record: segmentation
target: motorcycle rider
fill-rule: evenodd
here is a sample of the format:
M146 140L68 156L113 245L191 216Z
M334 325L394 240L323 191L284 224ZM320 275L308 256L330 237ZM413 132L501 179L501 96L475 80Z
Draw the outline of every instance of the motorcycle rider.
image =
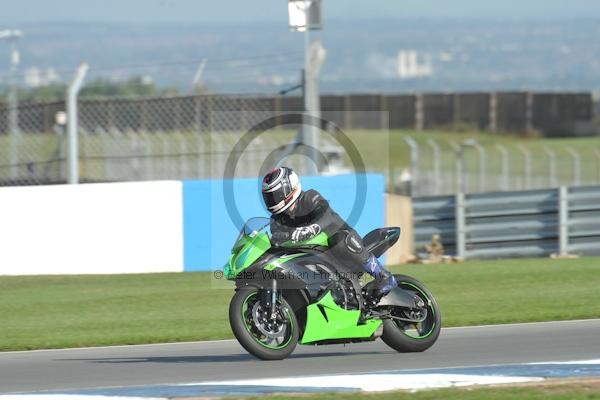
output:
M307 240L324 231L328 236L330 247L335 257L347 263L353 267L358 266L375 278L375 298L381 298L397 285L394 276L382 266L378 259L364 248L362 238L330 207L328 202L315 190L302 191L301 185L298 175L289 167L280 167L272 170L265 175L262 181L262 194L265 205L271 214L271 227L272 239L275 244L282 243L287 241L300 242Z

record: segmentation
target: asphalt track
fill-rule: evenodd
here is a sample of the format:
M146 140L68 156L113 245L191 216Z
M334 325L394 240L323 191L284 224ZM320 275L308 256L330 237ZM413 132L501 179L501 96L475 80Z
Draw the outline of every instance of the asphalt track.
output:
M291 357L285 361L263 362L250 357L236 341L221 341L58 350L0 353L0 394L28 392L185 383L239 379L385 371L396 371L421 369L553 361L565 361L600 358L600 319L573 321L501 325L443 329L437 344L425 353L400 354L393 351L380 341L362 344L321 346L299 346Z

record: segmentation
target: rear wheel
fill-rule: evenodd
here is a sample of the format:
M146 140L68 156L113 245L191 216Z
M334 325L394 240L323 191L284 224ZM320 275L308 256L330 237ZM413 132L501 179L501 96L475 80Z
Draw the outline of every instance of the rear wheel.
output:
M421 352L426 350L432 346L436 341L439 335L441 328L441 316L438 304L429 290L419 281L411 277L404 275L394 275L398 283L398 287L413 293L422 300L423 305L420 309L409 310L399 307L395 307L392 311L392 316L397 318L384 320L382 339L387 345L400 352Z
M277 302L274 315L271 315L271 310L262 310L258 288L245 288L237 291L230 302L229 317L231 328L237 340L249 353L260 359L267 360L277 360L284 359L292 353L297 344L299 336L298 323L295 314L285 299L281 297Z

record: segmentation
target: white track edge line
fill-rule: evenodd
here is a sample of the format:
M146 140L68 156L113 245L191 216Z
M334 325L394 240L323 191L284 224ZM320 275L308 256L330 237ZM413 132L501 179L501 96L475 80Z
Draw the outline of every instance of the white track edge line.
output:
M352 375L365 375L394 374L402 375L406 373L410 374L422 371L442 371L451 369L468 368L475 368L498 367L514 365L520 365L551 364L555 362L524 362L518 363L475 364L457 366L437 367L431 367L401 370L384 370L372 371L374 370L335 373L308 375L279 376L272 379L285 379L297 377L308 378L326 376L334 377ZM202 381L198 382L188 382L184 383L180 382L131 385L101 386L83 388L80 390L88 390L125 389L140 386L147 388L167 386L178 387L195 386L199 386L215 382L209 381ZM63 389L47 389L30 392L24 392L20 391L4 393L7 395L16 395L33 393L42 394L46 394L50 392L57 392L62 390L67 391L74 391L79 389L68 388ZM230 381L225 380L219 382L226 384ZM545 377L534 377L545 379ZM263 379L261 378L250 378L253 379ZM584 362L589 360L580 360ZM428 372L430 374L437 372ZM565 361L557 361L560 363Z

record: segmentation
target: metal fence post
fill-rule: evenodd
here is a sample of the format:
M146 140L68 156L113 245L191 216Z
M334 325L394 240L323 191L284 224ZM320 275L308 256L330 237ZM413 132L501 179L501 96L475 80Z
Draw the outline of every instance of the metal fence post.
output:
M464 259L466 255L466 226L465 203L465 194L459 191L455 196L455 209L456 231L456 247L457 257Z
M424 128L424 107L423 94L416 94L415 97L415 129L418 131L422 131Z
M524 160L524 185L526 190L531 188L532 169L531 152L523 145L521 143L518 147L519 151L523 154Z
M189 155L187 149L188 147L186 134L180 133L176 136L179 141L179 170L179 175L180 179L189 179L189 175L188 160Z
M319 39L315 40L309 46L307 43L305 66L304 97L305 110L307 118L314 118L318 121L320 114L319 75L326 53ZM304 137L304 142L308 147L310 161L306 163L309 175L319 175L321 167L319 155L320 127L305 122L303 127Z
M544 147L544 149L548 158L549 177L549 181L550 187L554 187L553 188L557 186L556 167L556 161L555 154L550 148L546 147Z
M526 131L530 132L533 128L533 95L531 92L527 92L526 95L526 107L525 111L526 121Z
M84 62L78 66L76 73L73 80L70 84L67 91L67 114L68 136L69 149L68 156L68 169L69 173L68 184L75 184L79 183L79 170L78 166L79 158L78 149L79 151L78 136L78 120L77 97L82 84L88 69L88 64Z
M206 177L205 174L205 161L208 157L206 150L205 139L205 135L199 132L195 134L196 160L196 173L197 179L201 179Z
M473 139L473 145L478 152L479 156L479 191L484 192L486 188L486 153L485 148Z
M130 145L130 149L133 156L130 160L131 169L134 176L136 180L141 180L141 172L140 163L141 147L140 142L138 136L135 132L131 131L126 133L126 135L129 139Z
M566 148L567 152L571 155L573 162L573 184L578 187L581 183L581 162L579 153L570 146Z
M19 120L18 87L17 89L18 78L17 74L20 61L20 53L18 49L17 42L23 35L20 30L15 29L11 30L4 30L0 31L0 39L7 39L11 48L10 51L10 64L8 84L9 88L7 99L8 107L8 128L10 140L10 179L17 179L18 175L18 169L20 161L19 152L21 149L21 137L19 129Z
M564 255L568 254L568 187L562 185L559 189L559 254Z
M509 166L508 151L504 145L500 144L496 144L496 148L497 148L501 155L501 165L502 185L502 190L509 190Z
M465 193L464 182L464 174L463 155L464 155L462 146L460 146L453 141L449 141L450 146L452 147L455 153L455 193Z
M432 149L433 153L433 166L434 186L435 186L434 190L434 194L438 195L441 191L441 170L440 147L437 142L430 138L427 142Z
M497 132L498 128L498 114L497 110L498 100L496 91L489 94L489 130L492 132Z
M600 150L596 149L594 151L597 158L598 164L598 175L597 180L600 184Z
M418 191L419 174L418 170L419 150L418 145L414 139L409 136L405 136L404 140L408 145L410 149L410 160L411 164L410 168L411 176L411 195L415 195Z

